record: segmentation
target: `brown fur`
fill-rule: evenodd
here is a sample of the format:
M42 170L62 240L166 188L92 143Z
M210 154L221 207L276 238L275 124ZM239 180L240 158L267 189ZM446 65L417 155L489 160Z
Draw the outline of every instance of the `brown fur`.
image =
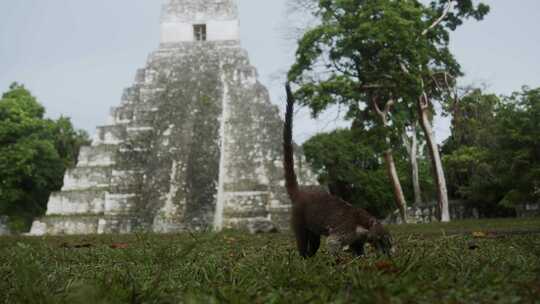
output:
M294 162L292 136L294 100L289 83L286 87L287 95L287 106L284 129L284 163L286 186L288 194L293 203L291 223L295 236L299 253L303 257L310 257L315 255L319 248L322 235L328 236L328 244L333 246L332 251L336 251L347 245L357 255L363 255L364 242L370 242L378 249L389 255L391 246L390 235L378 221L366 211L355 207L341 199L326 192L318 191L308 191L300 190L294 168Z

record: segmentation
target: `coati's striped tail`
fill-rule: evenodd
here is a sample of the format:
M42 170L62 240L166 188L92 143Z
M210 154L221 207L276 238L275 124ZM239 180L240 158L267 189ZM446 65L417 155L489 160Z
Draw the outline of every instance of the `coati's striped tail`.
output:
M292 136L294 104L295 100L289 83L286 84L287 102L284 129L283 140L284 160L283 158L286 185L287 191L290 196L294 195L298 190L298 183L296 174L294 168L293 143Z

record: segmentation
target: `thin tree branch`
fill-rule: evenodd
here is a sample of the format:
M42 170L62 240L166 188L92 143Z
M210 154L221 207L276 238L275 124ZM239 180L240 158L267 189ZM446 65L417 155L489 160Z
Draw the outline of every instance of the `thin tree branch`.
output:
M425 91L423 91L421 96L419 97L420 105L421 109L424 110L428 109L429 105L429 100L427 95Z
M395 99L391 99L387 101L385 107L384 113L386 116L390 112L391 108L395 103Z
M427 28L423 31L421 35L424 36L432 29L442 22L445 19L449 12L451 8L453 0L448 0L447 6L443 12L444 13Z
M378 104L378 100L375 96L372 101L373 106L376 112L379 116L384 119L384 114L381 110Z
M407 74L410 74L409 70L407 68L403 62L400 62L400 66L403 72Z
M410 157L412 154L412 145L411 143L412 141L407 134L407 128L405 128L403 133L402 135L402 139L406 148L407 152L407 153Z
M420 79L421 83L422 90L422 94L419 98L420 107L422 111L428 109L429 105L429 101L425 88L425 84L423 79Z

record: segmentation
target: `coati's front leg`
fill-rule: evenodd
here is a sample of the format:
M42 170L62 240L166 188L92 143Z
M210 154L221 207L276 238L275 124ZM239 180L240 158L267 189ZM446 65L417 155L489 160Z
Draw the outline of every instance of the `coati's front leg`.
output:
M304 229L295 225L294 230L295 237L297 245L297 249L301 257L307 257L308 249L308 239L307 230Z
M296 238L298 251L300 255L305 258L314 256L317 252L320 246L320 236L313 233L308 230L301 227L295 227L295 236Z
M298 252L301 256L305 258L314 256L317 252L321 244L321 236L314 233L305 228L305 226L300 223L296 223L294 226L294 235L296 239L296 245L298 248Z
M308 238L307 236L308 242L307 253L308 257L310 257L314 256L317 252L320 246L320 239L321 239L320 235L318 235L310 231L307 231Z
M306 228L306 226L302 220L300 220L301 216L294 216L292 224L295 237L299 254L304 258L313 256L317 250L318 246L310 232Z
M349 246L355 256L363 256L364 254L364 250L365 240L361 239L355 241L351 244Z

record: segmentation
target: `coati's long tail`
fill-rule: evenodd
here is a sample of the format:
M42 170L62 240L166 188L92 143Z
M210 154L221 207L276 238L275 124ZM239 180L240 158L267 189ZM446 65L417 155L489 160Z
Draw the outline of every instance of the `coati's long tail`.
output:
M286 112L285 117L283 145L284 155L283 161L284 165L285 177L287 191L290 196L294 195L298 190L298 183L296 174L294 168L293 144L292 137L293 120L294 104L295 100L291 90L290 84L288 82L286 85L287 101Z

